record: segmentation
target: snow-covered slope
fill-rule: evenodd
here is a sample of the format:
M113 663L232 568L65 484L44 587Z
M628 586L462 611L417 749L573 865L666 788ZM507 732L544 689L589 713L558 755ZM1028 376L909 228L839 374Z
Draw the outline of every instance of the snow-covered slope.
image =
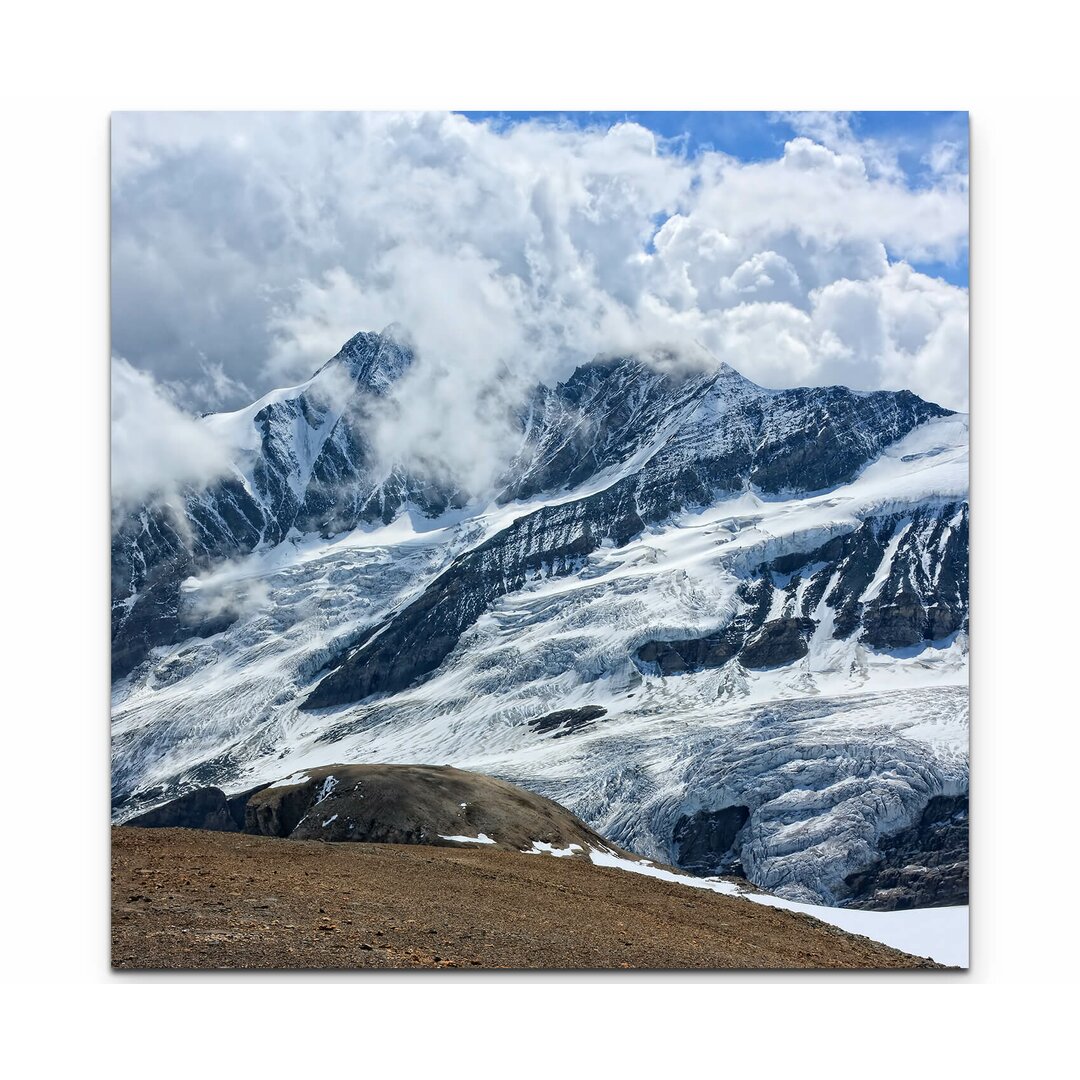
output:
M904 393L860 394L838 387L773 391L754 386L723 364L703 371L627 358L592 362L556 388L540 387L520 412L521 445L492 492L446 492L373 461L364 420L412 358L396 335L358 335L313 380L227 417L209 417L237 446L236 477L211 492L190 492L184 521L160 541L170 512L146 508L119 528L113 556L119 681L114 684L114 793L120 818L208 782L236 790L285 772L337 761L447 763L504 777L561 802L614 841L641 854L702 872L735 871L790 901L887 907L957 902L957 837L967 825L967 420ZM536 723L550 713L597 706L573 725Z

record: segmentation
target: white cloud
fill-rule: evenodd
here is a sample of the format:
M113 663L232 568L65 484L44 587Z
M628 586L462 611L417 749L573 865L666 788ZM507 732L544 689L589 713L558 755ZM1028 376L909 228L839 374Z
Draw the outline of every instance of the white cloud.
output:
M221 618L239 618L266 609L270 599L270 589L265 580L256 576L252 576L241 560L223 560L203 574L186 580L183 585L181 620L197 624Z
M111 386L112 406L111 448L112 496L115 509L135 507L147 502L174 503L182 487L189 484L204 485L225 474L229 467L230 455L228 446L219 440L208 427L178 407L163 388L149 374L137 370L124 359L113 357Z
M713 152L689 159L662 152L651 132L631 122L594 130L527 123L503 130L447 114L379 114L120 115L114 122L114 321L117 348L166 380L183 381L191 404L217 406L231 379L258 392L306 377L357 330L402 322L416 339L421 359L409 376L393 450L465 466L471 432L499 440L490 393L510 396L537 379L560 379L595 353L698 341L754 379L775 386L839 381L863 388L905 387L954 408L966 406L967 292L912 271L905 262L951 261L968 239L966 180L944 144L926 155L933 182L909 187L888 145L857 139L843 114L800 114L798 133L775 160L747 163Z

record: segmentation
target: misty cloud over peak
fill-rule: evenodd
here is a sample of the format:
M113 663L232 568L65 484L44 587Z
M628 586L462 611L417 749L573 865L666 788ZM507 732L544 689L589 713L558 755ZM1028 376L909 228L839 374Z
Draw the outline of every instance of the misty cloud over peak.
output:
M967 180L947 146L936 147L930 179L910 185L880 142L860 142L842 117L805 116L802 130L774 160L747 162L713 150L687 157L635 122L592 127L534 122L500 125L449 114L117 114L113 126L113 351L153 374L193 411L238 407L267 390L304 380L361 327L406 326L425 371L424 392L482 400L496 385L559 381L595 354L646 351L659 342L708 350L763 386L842 383L861 389L907 388L949 407L966 407L967 291L913 269L913 264L957 259L967 239Z

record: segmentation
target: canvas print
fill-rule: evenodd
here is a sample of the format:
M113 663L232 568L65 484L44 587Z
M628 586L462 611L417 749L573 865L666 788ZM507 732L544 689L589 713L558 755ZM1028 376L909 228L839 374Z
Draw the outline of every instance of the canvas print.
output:
M968 965L968 126L959 113L115 113L111 125L112 965L127 969L946 969Z

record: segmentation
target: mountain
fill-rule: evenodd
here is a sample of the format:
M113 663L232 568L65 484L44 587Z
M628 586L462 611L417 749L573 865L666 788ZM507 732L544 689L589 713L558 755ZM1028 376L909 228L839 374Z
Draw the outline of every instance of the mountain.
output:
M114 802L121 819L208 784L238 793L282 773L341 761L447 763L492 774L556 800L625 849L702 873L736 873L791 900L875 908L966 903L968 524L966 419L904 391L865 393L838 387L765 390L722 363L692 364L677 356L598 358L555 387L538 386L515 415L519 442L490 492L455 491L377 457L370 427L415 359L403 332L393 329L355 337L306 384L269 394L241 412L204 418L236 448L233 471L213 487L127 514L114 527Z
M237 413L207 416L206 424L236 449L232 474L206 490L187 490L182 506L150 505L126 513L112 528L113 677L127 675L155 647L217 632L225 625L220 618L206 620L183 610L178 583L215 561L278 544L293 530L330 535L364 522L391 521L405 501L431 515L445 510L454 496L435 491L429 483L394 472L378 474L365 430L370 408L382 399L414 359L398 328L392 327L380 334L358 333L307 382L291 389L274 391Z

